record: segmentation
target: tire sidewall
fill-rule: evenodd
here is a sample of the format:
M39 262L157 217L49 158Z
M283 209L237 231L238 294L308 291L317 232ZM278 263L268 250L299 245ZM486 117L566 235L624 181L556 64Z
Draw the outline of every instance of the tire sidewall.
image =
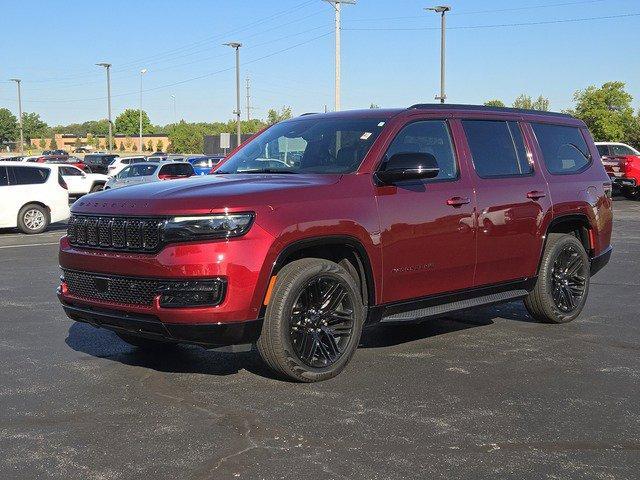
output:
M44 208L39 205L31 204L23 207L20 211L18 215L18 226L21 231L26 234L35 234L42 233L48 227L49 223L49 219L48 212ZM34 209L40 211L44 216L44 222L42 227L36 230L28 228L25 223L24 218L27 212Z

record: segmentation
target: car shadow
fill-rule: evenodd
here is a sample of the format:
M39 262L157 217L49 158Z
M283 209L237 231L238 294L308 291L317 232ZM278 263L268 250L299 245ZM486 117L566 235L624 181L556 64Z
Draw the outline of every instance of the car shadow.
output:
M72 349L98 358L102 358L128 365L146 368L168 373L195 373L220 376L236 374L243 370L265 378L280 380L287 380L273 372L263 364L254 348L251 352L233 353L225 353L209 350L190 345L178 345L156 350L146 350L137 348L126 343L110 330L75 321L69 328L66 343ZM365 328L358 348L382 348L451 333L462 330L492 325L494 319L499 318L520 321L533 322L520 302L514 302L507 304L478 308L407 324L379 324Z

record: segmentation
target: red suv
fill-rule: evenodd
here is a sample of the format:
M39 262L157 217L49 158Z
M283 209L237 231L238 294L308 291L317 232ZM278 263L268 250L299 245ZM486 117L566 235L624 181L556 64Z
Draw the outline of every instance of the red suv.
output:
M128 343L145 348L185 341L207 347L256 343L259 354L274 371L298 381L321 381L341 372L358 347L363 326L378 322L403 323L486 304L522 299L531 315L542 322L561 323L576 319L585 304L591 277L609 261L612 220L611 184L585 123L563 114L458 105L416 105L406 109L356 111L306 115L271 126L230 155L212 175L177 181L160 182L88 195L74 203L67 236L61 238L59 259L63 273L58 295L69 318L113 330Z
M614 186L618 188L627 199L640 200L640 152L628 145L620 143L610 142L597 142L596 145L606 171L610 177Z

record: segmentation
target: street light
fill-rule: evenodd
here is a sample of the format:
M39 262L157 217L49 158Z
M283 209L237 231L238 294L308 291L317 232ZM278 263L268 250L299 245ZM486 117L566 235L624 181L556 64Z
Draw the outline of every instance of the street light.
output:
M223 44L236 50L236 109L233 113L236 115L237 131L237 146L239 146L241 142L241 129L240 120L241 116L240 105L240 77L239 54L239 48L242 47L242 44L238 42L231 42Z
M110 75L110 70L111 64L107 63L97 63L96 66L100 66L106 68L107 86L108 112L108 138L109 152L111 152L113 148L113 132L111 114L111 98Z
M14 78L9 80L15 82L16 82L17 88L18 109L19 113L19 122L20 144L20 154L22 155L24 152L24 147L23 124L23 120L21 100L21 79Z
M442 5L440 6L425 8L425 10L433 11L441 14L441 61L440 84L440 95L435 97L435 99L439 99L440 103L444 103L446 98L445 89L445 26L446 28L445 16L446 12L450 11L451 7L447 5Z
M335 11L335 76L334 99L334 107L335 111L339 111L341 107L341 4L356 4L356 0L324 0L332 5Z
M139 151L142 152L143 138L143 127L142 104L143 80L144 73L145 75L148 69L141 69L140 72L140 97L139 120Z

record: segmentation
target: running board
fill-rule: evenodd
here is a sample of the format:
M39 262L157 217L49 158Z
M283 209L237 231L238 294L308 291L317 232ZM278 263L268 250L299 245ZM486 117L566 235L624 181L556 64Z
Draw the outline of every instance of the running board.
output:
M389 315L382 318L381 322L385 323L390 322L399 322L412 321L423 318L437 316L448 313L469 308L498 303L509 301L516 299L525 297L529 292L523 289L519 289L481 296L473 298L418 309Z

